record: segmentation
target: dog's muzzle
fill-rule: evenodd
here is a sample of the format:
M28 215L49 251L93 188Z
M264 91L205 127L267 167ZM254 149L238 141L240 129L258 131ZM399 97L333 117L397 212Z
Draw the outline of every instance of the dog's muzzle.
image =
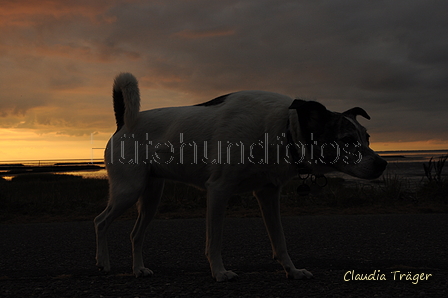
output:
M385 170L387 166L387 161L377 155L373 163L373 169L371 173L371 176L365 179L375 179L381 176Z

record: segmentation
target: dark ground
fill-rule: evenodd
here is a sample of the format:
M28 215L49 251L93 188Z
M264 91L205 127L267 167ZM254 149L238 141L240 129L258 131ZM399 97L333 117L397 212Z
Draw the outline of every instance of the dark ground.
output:
M315 278L311 280L287 280L280 266L271 259L270 245L261 218L227 218L223 256L227 268L239 274L239 278L236 282L216 283L211 277L208 264L204 256L205 224L204 219L189 219L157 220L152 223L146 242L145 256L146 264L156 274L149 278L136 279L131 274L131 251L129 237L133 221L118 221L112 226L109 236L112 270L108 275L98 272L95 266L95 236L92 222L84 222L0 225L0 297L174 297L179 296L196 297L448 297L448 214L411 214L407 215L345 215L288 217L283 219L290 255L299 268L306 268L314 274ZM384 273L387 280L357 281L344 281L344 275L352 269L355 273L371 274L376 270ZM411 281L393 279L392 271L413 275L423 273L433 275L413 285Z

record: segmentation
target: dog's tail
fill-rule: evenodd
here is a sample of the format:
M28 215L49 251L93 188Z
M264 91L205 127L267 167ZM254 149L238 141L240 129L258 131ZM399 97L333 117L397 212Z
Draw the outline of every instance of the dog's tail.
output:
M113 94L113 103L117 127L117 132L125 125L130 131L135 126L140 107L140 97L138 83L137 79L133 75L129 73L121 73L114 79Z

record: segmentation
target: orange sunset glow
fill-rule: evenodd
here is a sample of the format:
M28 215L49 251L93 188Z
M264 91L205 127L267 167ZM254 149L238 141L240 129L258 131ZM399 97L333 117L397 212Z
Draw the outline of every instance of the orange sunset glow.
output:
M190 105L206 101L223 94L241 90L265 90L320 101L330 110L341 112L356 106L364 108L373 119L359 121L369 129L373 149L379 151L448 149L448 54L446 8L432 6L420 1L380 3L341 2L289 1L221 1L212 3L203 1L33 1L0 1L0 161L102 158L104 145L116 128L112 104L112 79L120 72L132 72L139 80L143 110L159 107Z

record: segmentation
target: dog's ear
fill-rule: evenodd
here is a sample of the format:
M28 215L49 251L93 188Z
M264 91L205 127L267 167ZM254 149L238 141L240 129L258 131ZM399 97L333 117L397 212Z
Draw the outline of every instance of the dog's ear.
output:
M307 101L299 99L295 99L290 106L289 109L299 109L303 104L307 103Z
M295 99L289 108L290 109L296 109L298 115L300 126L304 133L307 135L310 133L320 134L325 128L325 126L330 116L330 112L321 104L317 102L313 101L307 101Z
M371 119L370 117L365 110L359 107L355 107L355 108L350 109L342 113L345 117L346 116L357 119L355 117L359 115L369 120Z

